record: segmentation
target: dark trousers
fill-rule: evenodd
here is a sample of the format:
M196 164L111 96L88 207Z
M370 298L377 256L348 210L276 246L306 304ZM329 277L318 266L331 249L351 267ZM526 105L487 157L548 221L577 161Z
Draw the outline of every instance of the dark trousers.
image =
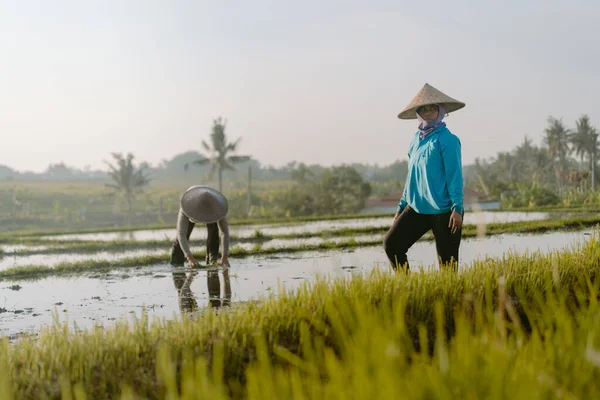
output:
M395 221L385 236L384 241L384 249L393 269L404 268L408 270L409 266L406 254L410 247L422 237L427 232L431 229L435 239L437 253L440 267L449 267L456 270L458 266L459 249L461 240L462 229L453 234L448 226L451 212L440 214L420 214L407 206Z
M219 254L220 241L218 223L206 223L207 231L207 236L206 245L207 249L206 254L206 265L214 262L218 262ZM181 265L185 263L186 259L184 254L180 246L178 239L175 239L172 246L171 257L171 265ZM192 232L196 224L190 222L186 236L189 241Z

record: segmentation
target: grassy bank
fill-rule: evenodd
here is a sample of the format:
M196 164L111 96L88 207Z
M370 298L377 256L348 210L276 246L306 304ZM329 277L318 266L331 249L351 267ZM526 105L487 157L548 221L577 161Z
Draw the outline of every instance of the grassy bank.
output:
M367 277L356 276L349 280L320 281L302 290L218 313L209 312L190 320L119 323L114 327L73 334L64 325L42 332L38 339L4 346L0 352L0 364L5 372L0 379L0 391L6 396L13 392L17 398L84 398L209 398L289 399L460 398L536 399L541 398L596 398L600 393L600 315L598 281L600 270L600 243L595 236L586 245L573 251L533 256L513 256L473 264L468 270L457 274L442 272L425 274L393 275L376 270Z
M564 205L561 204L557 205L538 206L526 207L504 207L500 209L496 210L490 210L488 211L505 212L574 212L593 213L600 212L600 205L595 204L591 205L576 204L572 205Z

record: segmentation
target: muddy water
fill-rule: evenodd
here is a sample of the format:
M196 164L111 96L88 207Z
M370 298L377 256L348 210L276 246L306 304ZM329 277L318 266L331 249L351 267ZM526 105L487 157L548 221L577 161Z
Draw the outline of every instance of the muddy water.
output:
M249 237L254 236L257 230L266 235L272 235L310 232L313 233L330 230L371 226L378 227L390 226L392 216L386 217L324 221L318 221L289 224L266 224L231 226L230 233L239 237ZM56 240L90 240L97 241L130 240L142 241L157 240L173 240L176 229L145 230L122 232L112 232L81 234L75 234L51 236L44 236L43 239ZM486 223L501 223L571 217L574 214L560 213L534 212L487 212L469 212L465 214L465 224ZM206 238L206 230L202 225L192 232L192 238Z
M350 240L353 240L357 242L370 242L379 240L383 242L383 235L357 235L352 237L344 236L324 238L316 236L307 238L289 239L273 239L260 243L260 249L266 249L289 248L290 246L297 247L322 244L323 243L335 243L346 242ZM257 244L253 243L237 243L233 246L248 250L254 249Z
M167 261L170 256L170 246L166 245L151 249L107 251L79 252L56 254L43 254L21 255L18 253L5 253L0 256L0 270L14 267L18 267L30 265L41 265L54 266L60 263L99 259L114 261L131 257L152 256L163 255ZM328 238L316 237L293 239L279 239L267 240L258 244L253 242L241 243L239 242L232 244L231 249L240 248L246 250L254 250L258 245L262 249L266 250L271 249L297 247L311 245L315 245L326 242L335 243L344 242L351 239L360 242L382 240L382 235L358 235L351 238L342 236ZM192 251L205 250L203 245L192 244Z
M304 282L313 280L316 275L347 276L352 273L363 273L376 268L387 268L386 259L380 246L345 251L308 252L232 259L230 270L197 270L193 276L184 269L163 264L132 270L116 270L108 274L93 274L71 278L49 278L36 281L0 282L0 334L13 335L22 332L36 332L42 324L52 324L53 318L52 313L55 309L61 322L68 316L70 323L76 322L79 328L87 328L97 323L109 326L115 319L139 317L144 306L151 318L175 318L184 310L234 304L277 293L279 283L285 288L293 290ZM557 232L540 235L502 235L481 239L465 239L461 247L461 270L474 260L500 256L509 251L518 252L559 250L584 241L591 230L579 232ZM430 242L419 242L408 253L412 268L437 268L434 244Z

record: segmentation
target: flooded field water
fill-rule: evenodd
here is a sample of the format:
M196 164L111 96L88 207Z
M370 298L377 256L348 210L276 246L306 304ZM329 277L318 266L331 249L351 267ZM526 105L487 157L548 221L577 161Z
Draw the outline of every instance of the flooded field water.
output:
M390 226L393 216L387 217L308 222L288 224L265 224L230 226L230 233L241 238L253 237L257 230L266 235L273 235L310 232L317 233L326 230L332 230L345 228L372 227L383 227ZM112 232L43 236L42 239L55 240L76 240L99 241L128 240L140 241L173 240L175 236L175 228L171 229L147 230L120 232ZM573 214L561 213L535 212L470 212L465 214L464 224L500 223L539 220L557 218L565 218ZM193 231L191 239L206 239L206 230L204 226L199 226Z
M280 286L292 290L304 282L311 281L318 275L335 277L367 272L375 268L388 268L381 245L346 251L333 250L249 257L231 260L231 268L209 271L200 269L192 272L183 268L174 268L167 264L131 269L114 270L110 273L95 273L74 277L52 277L34 281L0 281L0 334L13 335L22 332L36 332L42 324L52 324L54 309L62 323L67 317L71 325L74 321L80 329L90 327L96 323L106 325L117 319L139 317L144 307L151 318L176 318L182 311L233 305L271 294L276 295ZM564 249L584 240L591 231L559 232L537 235L501 235L479 239L465 239L461 247L461 270L474 260L501 256L507 252L547 251ZM408 252L412 270L420 266L437 268L434 242L419 242Z
M70 262L74 262L84 260L97 259L114 261L125 258L158 255L164 254L167 260L168 254L168 247L160 249L143 249L123 251L116 252L112 251L101 251L90 253L82 253L42 254L22 255L14 254L4 254L0 259L0 270L4 270L13 267L18 267L30 265L43 265L54 266L61 263Z

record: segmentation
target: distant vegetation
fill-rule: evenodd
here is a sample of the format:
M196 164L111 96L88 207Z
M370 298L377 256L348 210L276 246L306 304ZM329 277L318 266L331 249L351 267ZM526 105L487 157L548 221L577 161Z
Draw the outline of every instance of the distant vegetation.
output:
M597 156L599 151L598 132L592 125L587 115L583 115L576 122L574 128L569 128L560 120L549 116L540 147L533 144L526 135L521 145L508 152L499 152L496 157L489 160L478 160L465 171L467 186L499 199L505 207L541 206L561 203L565 205L582 204L598 204L600 198L596 192L598 180L597 167Z
M110 190L106 185L122 185L115 181L115 170L97 171L68 167L64 163L52 164L42 173L18 172L0 165L0 220L3 231L44 228L76 228L155 224L172 224L176 217L179 197L186 188L195 184L205 184L222 188L230 203L230 218L270 218L348 214L360 212L369 196L400 196L407 171L407 160L398 159L388 164L376 165L354 163L327 167L291 161L282 167L265 166L250 156L238 155L240 138L230 142L225 131L226 122L220 118L215 119L207 140L200 140L206 155L191 150L155 165L141 161L137 167L144 170L144 191L129 196L124 208L118 198L128 190ZM570 129L560 120L549 117L540 145L535 145L527 135L521 144L513 149L486 160L477 159L474 164L464 166L465 187L500 201L503 208L529 208L555 206L600 206L600 194L597 190L597 175L598 133L587 116L583 114Z

